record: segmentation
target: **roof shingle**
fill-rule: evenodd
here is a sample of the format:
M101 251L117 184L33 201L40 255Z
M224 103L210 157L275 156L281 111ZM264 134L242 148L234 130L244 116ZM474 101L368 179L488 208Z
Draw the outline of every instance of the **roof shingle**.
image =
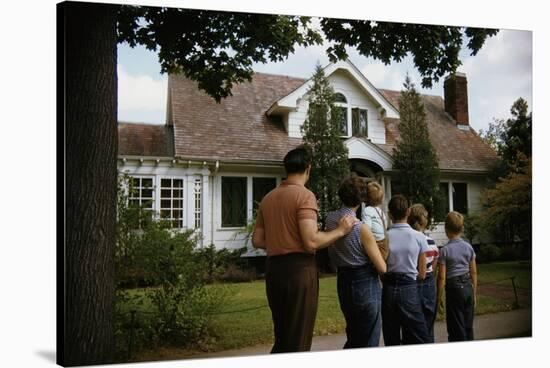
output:
M173 138L173 130L172 126L160 125L125 123L118 123L118 150L120 155L124 155L168 157L174 157Z
M421 95L425 110L430 139L436 151L439 161L439 168L445 170L476 171L489 171L494 165L498 159L496 152L480 138L474 129L460 130L451 116L445 112L444 100L441 96ZM398 119L386 119L386 145L378 145L391 155L399 136ZM380 89L381 93L398 109L400 96L400 92Z
M205 157L215 159L254 160L255 161L282 161L287 152L301 143L301 139L287 137L283 122L276 118L266 116L266 112L274 102L305 82L301 79L267 74L255 73L251 82L233 86L232 95L217 104L213 98L198 89L196 83L181 76L170 75L169 86L171 95L176 157Z
M124 155L169 156L190 158L275 162L281 162L288 151L301 143L301 139L290 138L285 130L283 122L276 117L266 115L266 111L278 100L302 85L307 80L285 76L260 73L255 73L251 81L234 86L232 91L233 95L217 103L205 93L199 90L195 82L178 75L169 75L169 91L173 126L159 126L140 124L119 124L119 153ZM440 169L447 170L478 171L488 171L498 158L495 152L472 129L465 131L458 129L454 120L444 109L444 99L438 96L422 95L426 112L429 134L438 156ZM377 144L390 155L399 137L398 119L385 119L386 129L386 144ZM379 90L395 108L399 107L400 91Z

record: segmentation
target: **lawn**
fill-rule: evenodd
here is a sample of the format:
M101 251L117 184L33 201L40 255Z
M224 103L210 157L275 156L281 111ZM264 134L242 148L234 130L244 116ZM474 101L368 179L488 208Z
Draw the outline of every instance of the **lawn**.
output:
M272 321L265 294L265 283L262 279L254 282L225 285L209 285L213 288L222 287L229 287L231 291L231 296L220 312L214 316L212 325L215 335L208 347L209 351L217 351L240 348L253 345L272 343ZM531 303L531 263L521 262L505 262L501 263L483 264L478 265L479 280L478 303L475 314L494 313L513 309L514 295L510 278L515 275L520 299L520 307L528 307ZM323 335L343 333L345 328L345 323L339 307L336 290L336 276L325 276L320 279L320 286L319 305L314 334ZM193 352L163 351L162 356L168 355L177 358L188 356ZM146 359L154 359L155 355L152 351L141 358ZM158 355L157 358L164 359Z

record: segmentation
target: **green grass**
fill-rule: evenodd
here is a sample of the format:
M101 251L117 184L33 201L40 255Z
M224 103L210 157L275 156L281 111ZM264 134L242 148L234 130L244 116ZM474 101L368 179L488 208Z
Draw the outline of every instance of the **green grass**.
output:
M264 279L255 282L224 285L210 285L209 288L228 287L231 296L218 315L214 315L212 327L215 335L208 348L211 352L239 348L260 344L268 344L273 342L273 336L271 316L267 303ZM319 305L314 334L321 335L343 333L345 329L345 322L339 307L336 289L336 276L328 276L320 278L320 286ZM504 263L482 264L478 266L479 283L491 283L516 275L516 285L522 288L531 288L531 263L507 262ZM510 310L514 307L510 297L512 283L508 280L496 283L507 294L505 298L500 298L498 289L489 295L478 292L478 303L476 309L476 314L492 313ZM140 307L144 310L151 308L150 304L145 303ZM531 304L523 300L520 304L525 307ZM136 289L135 293L143 293ZM147 359L153 358L148 354Z
M261 280L249 283L243 283L231 285L234 293L227 305L223 308L222 313L215 316L213 324L217 342L215 350L233 349L258 344L269 343L273 342L273 328L270 310L268 306L265 291L265 281ZM344 332L345 322L339 306L336 291L336 277L331 277L320 278L319 306L317 314L314 335L324 335Z
M498 281L497 285L506 285L511 287L511 282L509 278L512 276L516 276L515 283L518 288L530 289L532 282L532 267L531 262L497 262L499 263L482 264L478 265L479 280L478 281L480 284L490 282Z

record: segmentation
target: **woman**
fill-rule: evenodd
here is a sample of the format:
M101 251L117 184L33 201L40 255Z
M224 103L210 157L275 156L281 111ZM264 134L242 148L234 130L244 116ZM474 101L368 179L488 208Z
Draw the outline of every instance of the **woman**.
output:
M386 273L386 265L373 235L368 226L358 221L350 233L337 241L329 248L329 254L332 262L337 268L337 288L340 305L346 321L346 330L347 340L343 349L352 348L379 346L381 327L381 288L378 274ZM338 227L338 220L343 216L348 214L353 215L359 207L366 191L366 183L355 175L344 180L339 189L338 194L343 204L342 209L328 213L326 223L327 232Z

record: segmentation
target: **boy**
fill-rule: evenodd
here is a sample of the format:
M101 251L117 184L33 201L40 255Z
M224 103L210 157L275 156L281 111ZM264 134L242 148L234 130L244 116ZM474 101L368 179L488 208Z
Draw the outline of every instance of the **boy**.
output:
M388 256L388 244L386 235L387 223L387 218L383 211L380 207L383 201L384 195L382 187L376 182L369 182L367 185L366 206L362 212L362 220L370 229L374 236L384 260L386 260Z
M385 346L405 344L428 343L430 340L422 308L417 282L417 278L424 279L426 271L426 260L425 253L429 249L424 235L412 229L407 220L410 213L409 203L406 197L396 194L390 201L388 207L393 224L388 232L389 254L387 261L387 272L383 278L382 305L382 325Z
M449 242L441 249L438 264L439 264L437 288L437 303L441 306L443 289L445 287L446 301L446 317L448 336L448 341L468 341L474 339L473 330L473 322L476 300L477 278L477 269L474 250L470 244L460 238L464 227L464 219L460 213L453 211L446 216L445 229Z
M439 252L435 241L424 233L428 224L428 212L422 204L418 203L412 206L408 220L408 224L415 230L423 234L426 238L429 250L425 253L426 257L426 276L423 280L419 280L418 284L421 300L422 308L425 318L430 338L430 342L434 343L434 325L437 309L436 296L435 271L437 263L436 262Z

